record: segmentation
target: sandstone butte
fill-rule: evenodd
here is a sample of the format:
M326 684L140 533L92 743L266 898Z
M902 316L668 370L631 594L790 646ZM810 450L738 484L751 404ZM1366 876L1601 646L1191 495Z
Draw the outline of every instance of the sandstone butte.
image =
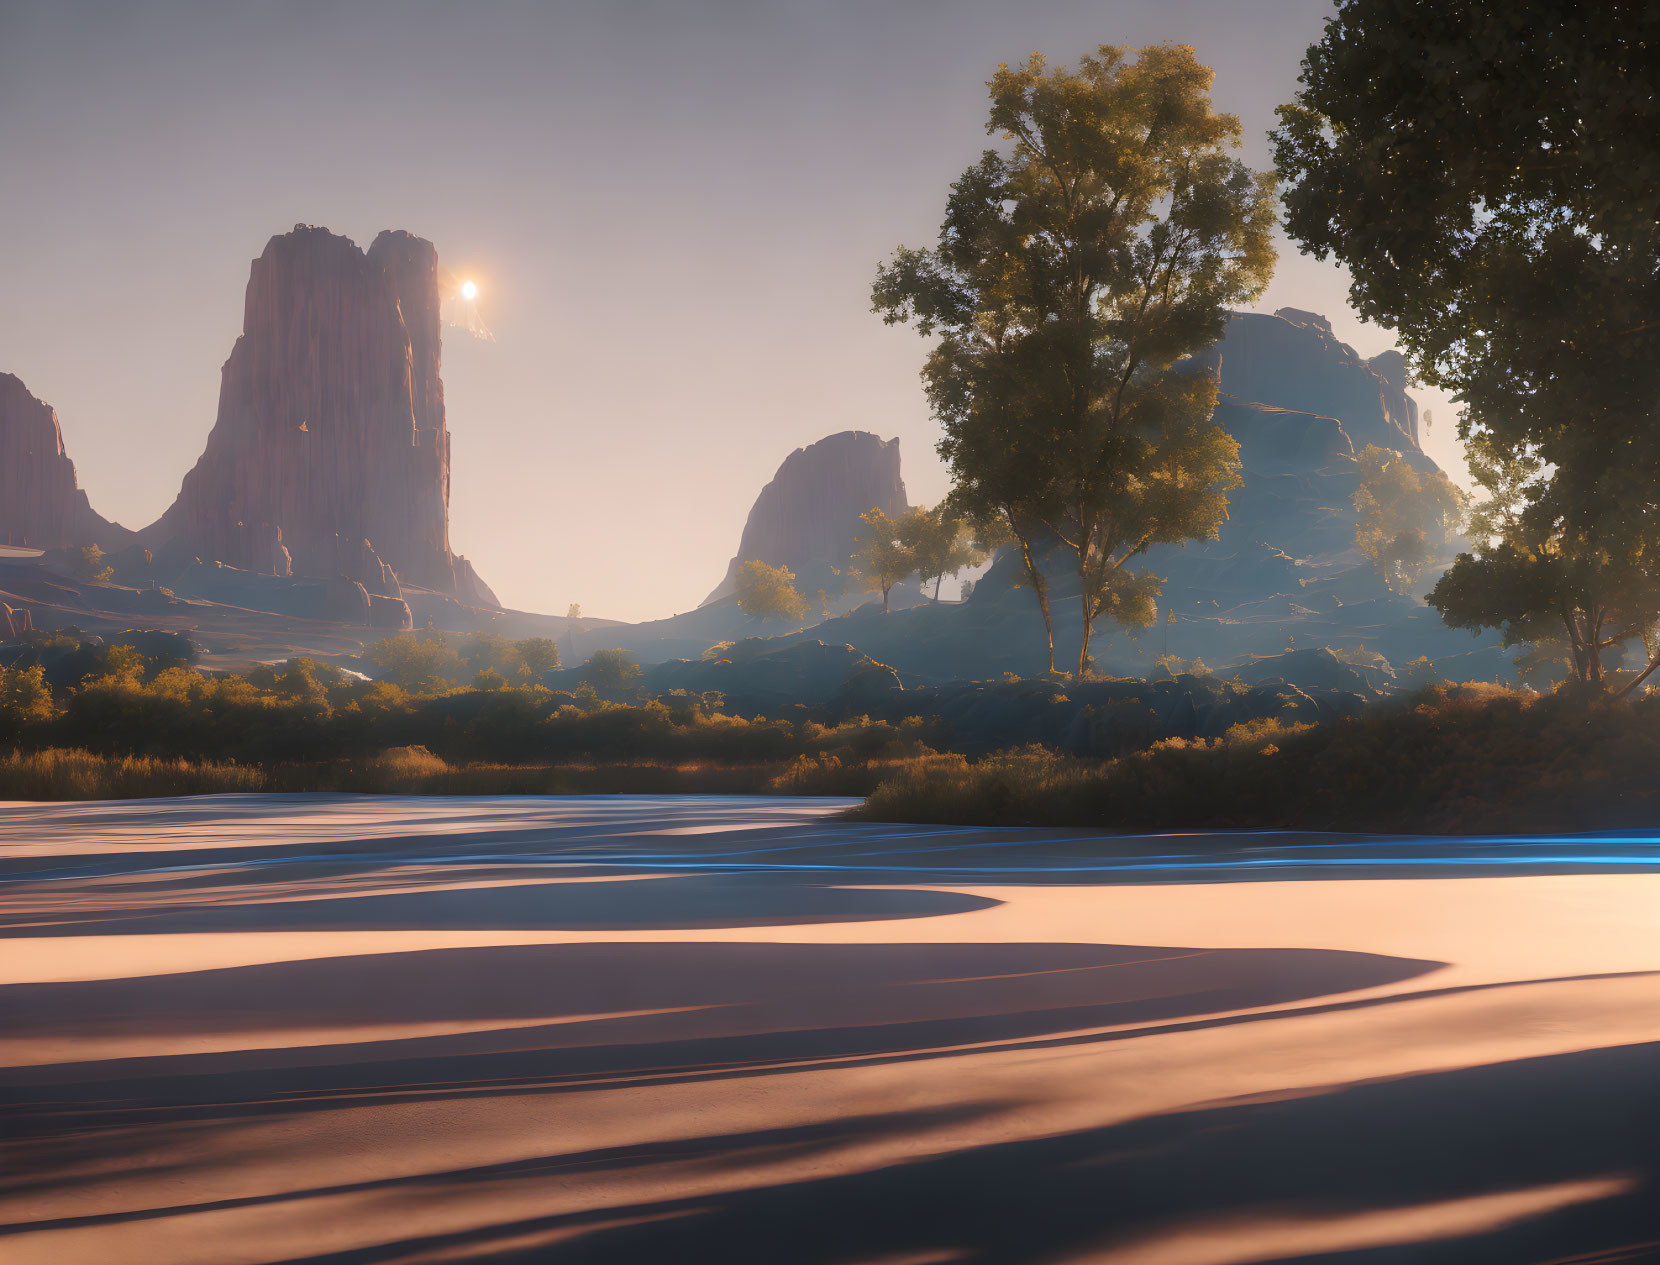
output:
M246 293L243 331L224 366L217 417L206 446L171 507L140 535L158 554L191 555L273 575L347 576L374 593L398 593L399 580L488 607L500 605L467 560L451 552L448 537L450 446L440 368L441 347L437 253L431 243L402 231L382 231L367 251L323 228L302 225L272 239L253 265Z

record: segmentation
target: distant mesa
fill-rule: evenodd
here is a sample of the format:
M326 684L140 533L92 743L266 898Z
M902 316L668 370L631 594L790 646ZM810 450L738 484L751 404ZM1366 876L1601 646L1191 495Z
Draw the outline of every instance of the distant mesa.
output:
M204 450L168 511L140 535L159 557L204 559L274 576L347 577L372 594L397 598L405 582L477 605L500 606L493 593L448 543L450 444L441 378L437 252L431 243L402 231L381 232L367 252L323 228L298 224L292 232L274 237L252 267L245 300L244 328L223 368L218 414Z
M874 433L854 430L837 433L791 453L759 495L750 512L737 550L720 585L705 599L704 606L731 595L741 563L751 560L786 566L797 575L797 587L810 596L821 588L834 597L843 584L833 569L845 568L861 525L860 516L875 507L894 517L910 508L901 473L899 439L883 440Z

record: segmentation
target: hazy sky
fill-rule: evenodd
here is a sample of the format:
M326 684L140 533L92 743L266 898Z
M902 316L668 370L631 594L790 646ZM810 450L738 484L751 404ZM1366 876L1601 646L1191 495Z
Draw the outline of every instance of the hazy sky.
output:
M948 185L984 146L985 82L997 65L1036 50L1066 61L1100 43L1189 42L1216 71L1215 102L1244 120L1249 162L1265 165L1273 108L1293 93L1299 59L1331 8L1324 0L886 2L465 3L0 3L0 364L55 408L93 506L132 528L147 524L169 504L215 419L220 369L239 330L249 262L296 221L324 225L366 246L380 228L404 228L433 240L449 270L477 279L496 343L445 333L444 375L453 443L452 541L510 606L638 619L691 609L720 579L754 497L790 450L844 428L900 436L911 500L931 504L947 489L918 375L923 341L869 314L872 270L896 245L932 243ZM1264 305L1322 310L1364 355L1393 342L1351 316L1342 274L1287 249ZM1451 469L1453 409L1421 391L1439 419L1428 448Z

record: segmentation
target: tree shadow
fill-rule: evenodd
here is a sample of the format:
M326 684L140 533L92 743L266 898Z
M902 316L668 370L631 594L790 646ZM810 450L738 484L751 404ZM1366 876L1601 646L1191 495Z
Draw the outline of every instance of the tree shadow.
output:
M104 909L69 910L47 917L37 912L13 913L3 931L8 938L98 934L162 934L260 931L631 930L814 924L932 917L991 908L999 901L962 892L909 887L856 888L799 882L782 883L765 874L682 875L601 882L521 881L516 882L486 887L425 887L412 883L409 891L354 894L346 878L295 886L301 898L239 901L229 898L211 904L170 901L165 885L150 883L126 904ZM383 888L390 880L371 871L360 876L363 883ZM469 882L487 878L468 872Z
M297 1258L282 1265L380 1265L427 1252L470 1265L576 1265L671 1261L694 1265L843 1265L909 1255L981 1265L1088 1259L1111 1263L1117 1251L1180 1228L1268 1212L1284 1218L1396 1210L1620 1174L1630 1182L1621 1192L1470 1233L1450 1222L1448 1235L1418 1232L1406 1242L1295 1257L1254 1254L1246 1229L1231 1246L1240 1260L1279 1260L1282 1265L1503 1265L1566 1260L1608 1262L1653 1259L1660 1223L1660 1047L1649 1043L1355 1085L1327 1094L1177 1113L1050 1138L985 1146L862 1172L564 1217L532 1219L461 1234L427 1236L360 1250ZM561 1230L577 1237L529 1248L507 1243Z
M602 1077L614 1083L648 1072L655 1079L728 1078L830 1059L880 1061L935 1057L969 1043L1029 1042L1105 1026L1205 1020L1224 1012L1318 1000L1419 977L1440 964L1353 952L1292 949L1221 950L1068 944L778 944L718 943L491 946L290 962L170 975L0 988L0 1028L54 1040L66 1050L96 1038L114 1057L0 1069L0 1099L15 1137L88 1126L140 1113L148 1120L236 1116L355 1105L394 1087L402 1100L550 1091ZM122 1040L201 1036L233 1038L222 1051L120 1058ZM397 1038L396 1024L472 1022L485 1031ZM370 1039L329 1040L331 1025ZM314 1044L283 1038L287 1030L310 1030ZM375 1039L375 1025L391 1025L388 1039Z

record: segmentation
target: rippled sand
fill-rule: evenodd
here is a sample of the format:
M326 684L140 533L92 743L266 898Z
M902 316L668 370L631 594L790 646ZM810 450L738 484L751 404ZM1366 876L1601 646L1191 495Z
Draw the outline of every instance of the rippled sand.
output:
M142 803L0 807L0 1261L26 1263L710 1262L785 1265L1046 1262L1219 1265L1241 1262L1616 1262L1660 1257L1660 844L1644 836L1430 842L1275 836L1112 839L1065 832L936 830L827 821L840 804L816 800L634 797L470 800L224 797Z

